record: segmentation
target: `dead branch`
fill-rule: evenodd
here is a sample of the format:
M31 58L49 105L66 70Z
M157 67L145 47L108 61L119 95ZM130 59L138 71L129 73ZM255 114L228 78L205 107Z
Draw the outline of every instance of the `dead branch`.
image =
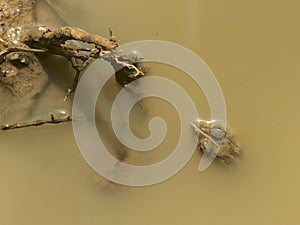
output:
M116 81L123 86L145 74L139 69L136 58L130 60L123 55L119 56L117 38L109 28L109 38L107 38L96 34L92 34L80 28L67 26L56 28L45 26L33 26L34 22L33 13L36 0L4 0L0 5L0 18L1 22L0 31L0 95L2 92L2 100L7 99L0 107L0 119L9 113L14 111L18 108L29 109L36 101L35 97L42 93L45 88L47 88L48 77L40 61L39 55L58 55L64 57L71 63L72 67L75 71L75 76L71 86L68 88L65 99L75 90L81 74L90 63L96 59L101 58L107 61L112 65L116 72ZM46 123L53 123L58 121L55 116L50 116L45 119L41 119L28 122L17 123L0 127L0 129L5 130L31 126L37 126ZM67 118L60 121L62 122L71 120Z
M95 48L89 52L94 54L94 58L96 57L95 50L98 54L102 50L110 51L116 48L118 45L117 43L99 35L91 34L79 28L66 26L66 27L57 28L43 27L37 27L36 29L24 30L21 35L20 40L24 43L31 48L41 49L45 50L49 54L56 54L61 55L69 59L73 57L78 58L85 60L87 56L82 54L78 54L78 51L82 51L82 47L80 47L68 44L67 41L79 41L83 43L94 44ZM87 49L83 50L86 51Z
M53 44L57 45L62 44L69 40L75 40L80 41L98 46L105 50L110 50L114 49L119 45L115 42L99 35L91 34L79 28L75 27L64 26L66 27L57 28L43 27L38 27L38 29L24 30L21 39L22 41L30 46L35 44L39 45L43 47Z
M22 122L8 125L8 124L0 126L1 130L10 130L15 129L28 127L35 126L39 126L45 124L55 124L67 122L70 122L72 119L69 113L63 111L60 111L53 113L48 116L47 117L31 121L26 122Z
M43 27L37 27L29 29L21 30L19 41L19 45L8 42L1 38L0 43L5 47L0 52L0 63L4 61L9 53L16 52L26 52L44 54L53 54L62 56L69 60L76 71L75 77L71 87L68 90L64 101L76 88L80 74L90 63L93 59L102 58L110 62L115 68L115 64L120 65L121 68L126 67L130 72L127 79L134 80L145 74L142 71L138 69L136 65L121 60L117 55L116 49L118 45L116 37L113 35L111 29L110 32L111 38L109 39L95 34L91 34L79 28L67 26L59 28ZM88 44L92 46L91 48L85 47L82 44ZM72 43L71 41L76 41L76 45Z

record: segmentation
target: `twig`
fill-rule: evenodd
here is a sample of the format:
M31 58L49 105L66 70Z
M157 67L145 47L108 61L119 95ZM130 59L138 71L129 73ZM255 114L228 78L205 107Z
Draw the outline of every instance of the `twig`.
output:
M135 72L135 73L130 75L131 78L137 78L139 76L143 76L144 74L144 72L140 70L135 66L133 64L129 64L123 61L121 61L118 59L119 58L115 56L113 59L115 60L115 62L123 67L127 67L130 70L134 70Z
M35 126L39 126L45 124L55 124L67 122L73 121L70 115L66 112L62 111L59 112L53 113L48 116L47 118L35 120L27 122L22 122L9 125L8 124L4 125L1 126L1 130L10 130L15 129L28 127Z
M1 51L0 52L0 62L2 62L5 58L6 55L13 52L21 52L38 53L45 53L45 50L41 49L37 49L25 47L17 46L9 46L8 42L7 42L1 38L0 39L0 44L1 44L6 47L6 48Z

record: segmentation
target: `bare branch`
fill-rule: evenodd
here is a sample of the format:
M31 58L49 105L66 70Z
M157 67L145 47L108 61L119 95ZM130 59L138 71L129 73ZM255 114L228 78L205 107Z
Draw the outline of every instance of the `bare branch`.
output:
M61 123L68 122L72 121L72 119L68 112L63 111L59 111L54 113L53 113L48 116L44 118L27 122L22 122L9 125L8 124L4 125L1 126L1 130L9 130L28 127L34 126L38 126L46 124L56 124Z

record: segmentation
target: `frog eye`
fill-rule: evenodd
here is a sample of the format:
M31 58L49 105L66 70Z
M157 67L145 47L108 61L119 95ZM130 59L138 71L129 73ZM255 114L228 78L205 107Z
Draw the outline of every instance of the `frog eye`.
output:
M214 125L212 129L211 128L211 133L212 137L218 140L221 139L223 139L226 133L225 129L220 125Z

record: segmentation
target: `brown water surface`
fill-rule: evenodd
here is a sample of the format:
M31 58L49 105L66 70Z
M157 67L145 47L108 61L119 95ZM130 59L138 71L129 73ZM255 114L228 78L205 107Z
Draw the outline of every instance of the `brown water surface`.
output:
M299 207L300 193L299 195L300 145L298 127L300 123L299 115L300 53L300 2L293 0L278 1L264 0L243 1L233 0L226 1L190 0L178 1L164 0L140 1L52 0L53 5L69 24L82 27L91 32L105 35L110 27L123 43L146 39L156 39L174 42L189 48L203 58L214 72L224 92L230 125L234 130L244 151L244 158L238 162L236 166L225 168L216 163L203 173L197 171L200 158L197 152L186 166L177 175L162 183L152 186L136 188L116 185L112 188L104 185L93 171L87 165L81 156L74 139L71 124L14 130L0 133L0 175L1 179L0 192L0 224L13 225L19 224L30 225L66 224L75 225L115 224L134 225L192 224L215 225L274 225L278 224L295 225L300 223ZM169 105L156 99L145 101L152 110L150 114L165 116L171 131L161 153L154 153L149 158L137 155L132 161L147 163L166 157L170 152L167 147L174 146L174 141L178 135L178 122L171 122L178 117ZM209 118L209 110L202 92L179 71L159 65L152 64L151 73L170 77L188 87L202 117ZM137 131L142 136L148 134L146 121ZM113 142L113 138L106 142Z

